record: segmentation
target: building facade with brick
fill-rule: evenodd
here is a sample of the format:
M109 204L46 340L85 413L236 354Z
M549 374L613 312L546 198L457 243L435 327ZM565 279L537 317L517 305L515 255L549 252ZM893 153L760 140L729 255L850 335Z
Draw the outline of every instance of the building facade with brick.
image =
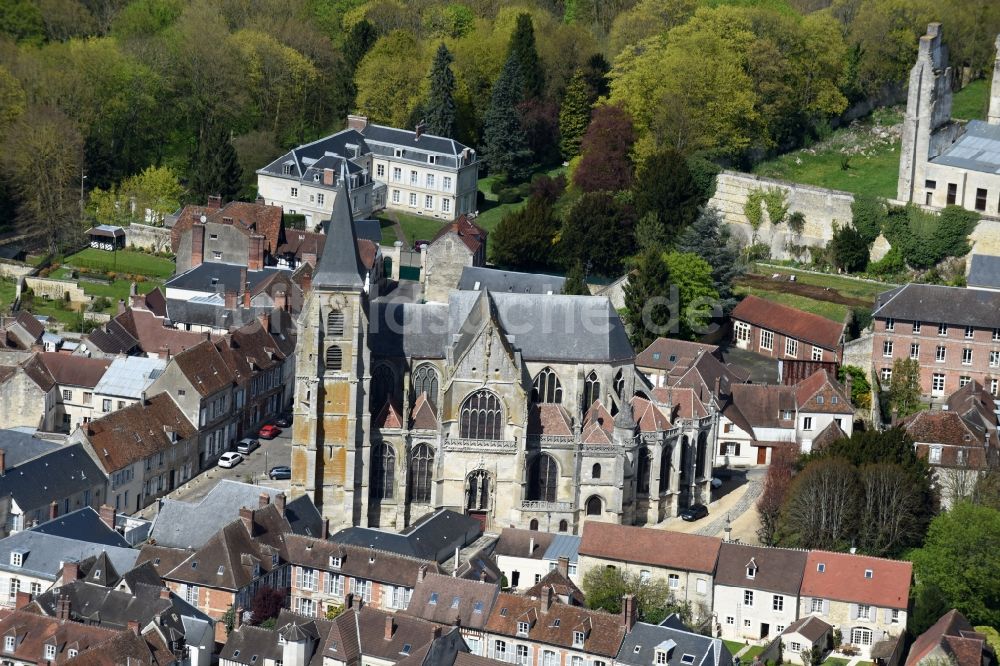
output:
M824 317L772 302L749 294L734 309L731 316L733 323L733 342L736 346L771 358L782 359L824 361L840 361L845 327L843 323L834 322Z

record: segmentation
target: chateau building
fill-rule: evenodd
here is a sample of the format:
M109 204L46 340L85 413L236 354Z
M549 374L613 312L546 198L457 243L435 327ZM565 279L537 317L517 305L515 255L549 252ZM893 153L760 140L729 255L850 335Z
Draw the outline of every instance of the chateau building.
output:
M577 532L584 518L629 524L657 523L690 504L709 501L712 458L709 451L718 419L714 397L701 411L686 410L658 398L634 364L634 353L617 313L603 297L453 291L446 302L418 303L371 298L362 277L364 268L356 251L355 228L346 196L338 196L328 234L327 249L318 265L299 322L292 461L292 495L309 494L334 527L350 524L401 529L436 509L447 508L474 516L488 529L515 526Z

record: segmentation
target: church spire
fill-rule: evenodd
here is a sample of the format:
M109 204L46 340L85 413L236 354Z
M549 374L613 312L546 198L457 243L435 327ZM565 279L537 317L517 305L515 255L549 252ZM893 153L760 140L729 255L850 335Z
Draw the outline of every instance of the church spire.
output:
M361 260L358 248L357 235L352 214L348 184L349 177L346 166L342 165L340 177L340 186L334 198L333 209L326 233L326 240L323 254L319 262L312 281L314 288L353 290L360 291L364 289L366 271Z

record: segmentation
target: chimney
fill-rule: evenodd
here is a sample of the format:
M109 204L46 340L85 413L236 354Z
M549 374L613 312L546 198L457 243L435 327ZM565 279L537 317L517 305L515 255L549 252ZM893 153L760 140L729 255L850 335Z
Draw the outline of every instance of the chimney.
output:
M426 127L425 123L422 119L415 127L415 133L414 142L418 141L420 137L425 131Z
M622 606L622 627L627 634L632 630L637 620L637 609L634 595L623 595Z
M241 607L236 607L234 614L234 631L240 628L242 624L243 617L245 610Z
M347 128L362 132L366 129L368 122L367 116L355 115L352 114L347 116Z
M432 641L441 637L442 629L439 625L433 627L432 632Z
M423 581L426 575L427 571L427 565L425 564L419 567L418 569L416 582L419 583Z
M479 578L480 582L486 582L487 578L487 574L485 569L481 569Z
M221 195L209 195L207 207L210 209L221 209Z
M392 615L387 615L385 619L385 626L384 639L389 642L393 636L395 627L394 626L394 620Z
M569 557L559 557L557 561L557 568L561 575L568 578Z
M308 294L311 290L312 278L312 271L311 267L303 272L300 277L300 286L304 294Z
M137 636L140 634L139 628L139 622L136 620L128 620L127 626L129 631L130 631Z
M52 501L49 506L49 520L54 520L58 515L58 504L56 501Z
M283 289L276 291L273 295L275 306L278 310L284 311L288 311L288 305L287 292Z
M715 397L721 397L721 377L716 376L714 386Z
M117 315L123 314L126 310L126 303L124 299L118 299L117 306Z
M259 205L265 205L265 201L264 197L258 194L258 195L255 200L255 203Z
M56 605L56 618L62 620L70 620L71 603L68 595L63 594L59 596Z
M197 222L192 226L191 233L191 259L190 264L192 269L199 266L204 262L204 251L205 229L204 224Z
M226 310L236 310L237 296L236 292L227 291L224 294L225 304Z
M344 607L349 610L354 608L354 603L355 597L353 593L347 593L344 597Z
M64 585L71 583L79 578L79 562L75 561L67 561L63 563L61 575L61 584Z
M322 176L322 185L333 187L335 183L335 173L333 169L329 168L324 168Z
M529 541L529 547L527 555L530 557L533 554L535 541L533 536L532 536Z
M248 254L248 269L252 271L262 270L264 263L264 257L265 237L260 234L251 234L249 243Z
M239 511L239 517L248 533L252 537L254 536L253 519L253 509L246 507L241 507Z
M116 513L114 508L106 504L102 504L99 508L99 515L102 522L110 529L115 530L115 521Z
M243 286L243 299L242 304L243 308L248 309L251 307L251 292L250 285L248 281L246 281Z
M324 540L328 539L329 533L329 518L323 518L322 522L321 533L320 538Z
M541 612L546 613L550 610L553 602L553 588L551 585L547 585L542 588L540 603Z
M16 594L15 609L21 609L28 605L32 600L33 596L29 593L19 589Z
M270 497L268 493L260 493L259 498L259 508L263 508L270 504Z
M3 476L5 473L5 450L0 447L0 476Z
M159 597L162 599L167 600L171 598L171 591L169 587L164 587L160 589Z
M277 493L274 498L274 504L278 510L280 515L283 516L285 515L286 500L286 495L283 493Z
M259 321L261 326L265 331L270 332L270 313L264 311L259 313L257 317Z

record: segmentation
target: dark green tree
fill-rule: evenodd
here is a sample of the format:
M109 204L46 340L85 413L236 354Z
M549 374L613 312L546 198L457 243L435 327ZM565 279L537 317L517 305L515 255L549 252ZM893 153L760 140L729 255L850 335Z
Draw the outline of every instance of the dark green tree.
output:
M547 266L552 262L554 237L559 227L550 203L542 198L533 196L525 206L505 216L490 237L491 261L502 266L525 270L536 270Z
M600 53L596 53L589 57L583 68L584 78L591 92L590 97L591 103L595 102L598 98L606 96L610 93L610 89L608 77L611 67L604 55Z
M698 215L699 209L705 202L702 198L702 192L693 178L682 155L670 149L661 149L648 156L637 169L632 188L634 202L640 215L651 213L656 214L661 223L668 238L674 237L693 222Z
M569 210L563 222L558 248L564 266L570 268L579 260L591 274L610 276L619 275L623 268L625 259L634 253L634 228L636 220L633 207L607 192L596 192L582 195Z
M887 208L884 201L876 197L868 195L860 195L855 197L851 205L853 224L868 244L873 243L881 232L887 217Z
M631 272L624 290L625 307L626 311L624 317L633 347L637 349L644 349L656 339L677 332L676 299L671 299L671 275L661 252L643 252L636 261L635 269Z
M580 143L590 121L591 111L591 104L590 93L582 70L577 70L567 86L559 112L560 149L564 158L569 159L579 154L580 150Z
M915 412L919 409L921 392L920 379L920 365L916 359L908 359L896 358L893 363L891 377L888 387L883 386L883 390L887 390L891 410L896 417L902 418Z
M728 225L723 224L717 212L710 208L704 208L690 226L685 229L677 239L676 245L677 251L696 254L706 261L712 269L713 284L718 294L724 311L729 312L737 304L733 292L734 281L745 272L745 267L740 261L739 250L732 238Z
M832 239L829 244L829 248L836 266L841 269L848 272L858 272L863 270L867 265L869 257L869 247L863 236L852 225L835 226Z
M544 87L544 74L536 48L535 37L532 20L530 14L522 13L518 15L516 25L509 45L508 58L514 58L518 63L521 75L523 98L527 100L534 99L541 97Z
M346 63L352 70L356 69L361 60L368 52L378 39L378 32L374 25L366 19L362 19L352 27L344 41L343 50L343 56Z
M518 107L522 100L523 85L518 61L513 55L508 58L502 71L493 87L490 104L484 116L483 137L483 153L491 172L505 175L508 180L519 180L527 176L531 159Z
M190 191L203 202L210 195L220 195L224 201L230 201L239 193L242 183L242 170L235 150L230 140L229 133L225 128L218 126L207 131L205 139L199 147L191 171Z
M454 74L450 67L453 57L443 42L439 46L434 59L429 77L430 81L430 90L424 109L427 131L431 134L446 137L453 137L455 133L457 107L454 98L456 83Z
M637 246L640 251L665 251L668 245L668 241L667 236L659 219L656 214L650 212L641 216L636 227L636 242Z
M582 262L576 261L566 275L566 280L564 284L562 293L565 295L590 295L589 289L587 288L585 271Z

